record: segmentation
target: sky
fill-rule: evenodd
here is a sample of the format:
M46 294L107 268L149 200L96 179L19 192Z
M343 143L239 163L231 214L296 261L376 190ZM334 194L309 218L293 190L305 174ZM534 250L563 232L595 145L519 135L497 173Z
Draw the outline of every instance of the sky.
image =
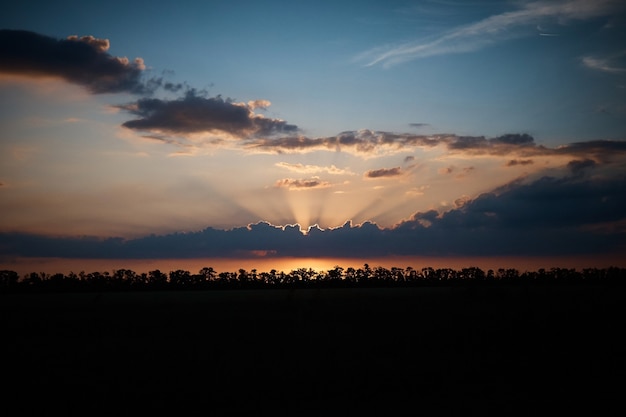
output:
M626 7L622 1L317 1L177 1L129 2L23 1L4 6L0 19L0 264L7 268L41 259L249 259L277 261L283 257L309 259L467 259L586 259L588 263L626 265L626 88Z

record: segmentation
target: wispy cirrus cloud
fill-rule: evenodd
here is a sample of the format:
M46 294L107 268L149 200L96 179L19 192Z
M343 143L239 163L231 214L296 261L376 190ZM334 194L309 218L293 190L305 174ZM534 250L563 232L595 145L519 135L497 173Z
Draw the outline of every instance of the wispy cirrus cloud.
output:
M619 59L626 56L626 51L622 51L621 53L616 56L608 57L603 58L595 56L586 56L581 59L584 66L593 70L599 71L612 74L626 74L626 66L624 63L620 63Z
M366 62L367 66L380 65L387 67L411 60L445 54L473 52L497 43L520 37L536 35L538 25L545 21L563 23L573 20L585 20L601 16L608 16L616 10L624 8L623 2L608 0L589 1L585 0L568 0L564 1L537 1L524 3L516 10L493 15L473 23L456 27L446 32L427 38L405 43L371 49L359 55L357 60Z

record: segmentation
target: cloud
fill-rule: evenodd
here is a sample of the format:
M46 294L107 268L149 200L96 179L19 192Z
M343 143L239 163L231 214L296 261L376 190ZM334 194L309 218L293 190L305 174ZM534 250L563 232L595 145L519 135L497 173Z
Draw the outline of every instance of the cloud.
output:
M423 185L418 187L413 187L405 192L405 195L411 197L419 197L425 194L425 191L431 186L427 185Z
M276 138L263 138L247 142L246 148L251 151L277 153L302 153L322 150L337 151L345 151L365 155L373 155L401 150L410 147L434 147L440 144L440 137L408 134L404 133L400 134L396 133L365 130L343 132L335 136L312 138L304 136L287 136Z
M596 166L598 164L593 160L589 159L586 159L582 160L573 160L568 163L567 166L571 171L574 174L578 174L582 172L588 168L592 168Z
M463 196L456 200L453 208L445 212L433 210L417 212L408 219L390 228L382 228L369 221L355 226L350 221L337 228L322 229L313 227L304 235L298 225L277 226L264 222L227 230L208 228L196 232L180 233L131 239L58 238L14 233L0 233L0 245L5 255L39 257L107 258L237 257L255 251L278 256L380 257L389 255L448 256L488 256L507 255L524 256L539 255L543 256L624 253L626 236L623 225L626 221L626 176L622 175L606 178L573 175L560 178L544 176L535 180L516 180L474 198ZM285 184L305 184L289 179Z
M626 66L618 66L615 61L615 58L601 58L589 56L584 56L581 60L584 66L591 69L607 73L616 74L622 74L626 73ZM620 55L624 55L623 51Z
M262 137L285 133L293 133L298 131L297 126L288 124L284 120L268 118L254 113L253 109L263 105L269 105L268 101L258 100L248 104L235 102L229 99L224 99L220 96L212 97L206 97L193 89L189 89L183 97L173 100L153 98L143 98L129 104L118 107L140 118L123 123L124 127L135 130L159 133L182 135L197 133L226 133L239 138Z
M506 167L510 167L520 165L529 165L534 163L532 159L527 159L523 160L512 159L514 160L509 160L505 165Z
M364 177L369 179L378 178L386 178L395 177L403 175L400 167L396 167L392 168L383 168L374 170L370 170L364 173Z
M464 178L471 174L476 168L473 166L469 166L467 167L461 168L461 172L455 176L456 179ZM438 174L443 175L449 175L456 171L458 171L458 167L453 166L449 166L447 167L443 167L438 169Z
M565 23L572 20L586 20L602 16L609 16L616 11L625 8L619 1L607 0L588 1L584 0L571 0L569 1L539 1L523 3L519 9L490 16L476 22L457 27L433 37L423 39L412 42L377 48L365 52L356 58L366 61L366 65L370 66L379 64L387 67L411 60L444 54L473 52L495 44L519 37L536 35L536 26L545 21L560 23Z
M264 110L271 106L271 102L267 100L252 100L247 103L249 109L252 110L259 108Z
M513 152L526 151L536 152L536 145L533 137L527 134L506 134L494 138L488 139L482 136L457 136L446 138L448 149L452 151L461 151L472 154L482 154L501 155Z
M313 177L309 179L294 179L288 178L282 179L277 181L274 186L277 188L285 188L291 191L293 190L297 191L323 188L327 188L331 186L331 182L323 181L318 177Z
M313 174L314 173L326 172L326 173L334 175L355 175L348 169L342 169L338 168L334 165L328 166L308 165L300 164L301 163L293 164L285 162L277 162L275 166L286 169L293 172Z
M516 181L473 199L464 201L459 207L444 213L434 211L418 212L409 220L402 222L393 229L394 233L431 254L441 253L471 255L498 255L511 254L524 255L592 253L623 251L624 233L617 228L603 233L590 232L594 225L618 224L626 219L626 195L619 190L626 185L626 178L620 177L608 179L585 179L578 176L561 178L544 177L526 184ZM423 241L430 242L431 250L424 246Z
M399 133L365 130L343 132L335 136L314 138L303 136L285 136L274 138L260 138L247 141L244 146L248 151L275 153L306 153L320 150L352 153L366 157L386 155L418 148L431 149L442 147L455 154L463 153L470 155L516 155L525 156L554 154L558 152L566 152L565 148L555 151L536 144L532 136L524 133L518 134L507 134L491 138L487 138L483 136L459 136L451 134L418 135L406 133ZM608 143L598 144L598 148L611 146L618 147L622 146Z
M122 92L143 93L147 92L147 87L140 79L145 66L141 57L131 61L124 57L112 56L107 52L110 46L108 39L98 39L91 36L70 36L66 39L58 40L54 38L28 31L16 30L0 30L0 73L32 77L59 77L71 83L83 86L93 93L109 93Z
M626 141L600 140L592 140L594 141L577 142L570 144L560 146L552 150L545 149L546 153L550 154L569 155L584 158L591 158L604 163L610 162L617 158L623 157L626 153Z

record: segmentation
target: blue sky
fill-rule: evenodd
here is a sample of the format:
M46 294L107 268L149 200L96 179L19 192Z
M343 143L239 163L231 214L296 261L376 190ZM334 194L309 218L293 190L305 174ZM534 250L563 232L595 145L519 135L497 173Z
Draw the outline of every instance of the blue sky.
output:
M464 2L415 1L393 2L213 2L191 2L107 3L100 6L76 2L44 3L31 7L29 2L12 5L3 19L3 28L26 29L62 39L71 34L110 39L112 55L143 58L153 75L172 70L171 80L187 82L190 86L243 101L262 98L272 101L271 113L303 127L311 135L329 135L353 129L406 130L409 123L428 123L433 131L477 135L496 135L524 130L549 144L564 140L596 140L599 130L603 138L619 138L624 130L623 75L585 65L585 57L607 62L619 71L625 60L621 39L624 31L619 2L569 2L596 5L575 13L564 6L532 18L533 3L496 1ZM385 53L440 40L452 36L423 53L407 53L367 66ZM478 28L473 36L453 34L473 25ZM504 19L508 14L522 14L527 10L531 17ZM619 112L612 118L606 111Z
M20 242L30 239L122 238L146 243L145 236L196 233L206 230L269 232L256 224L282 228L297 223L304 229L351 232L358 242L362 225L374 224L383 235L376 238L385 249L359 248L360 252L383 256L398 254L411 241L411 254L478 255L624 253L624 200L614 191L625 184L626 88L626 8L618 1L430 1L292 2L283 1L199 2L19 2L6 6L0 20L0 108L0 209L3 213L0 226L7 258L30 255ZM485 242L504 233L515 233L521 221L519 207L526 209L523 221L536 226L537 233L519 235L527 245L511 245L503 252L489 244L473 245L460 238L455 243L428 249L417 243L441 233L459 237L471 232ZM253 237L258 246L233 242L229 255L246 253L303 256L314 255L312 238L285 248L280 234L270 238ZM549 234L558 250L525 251L531 240ZM555 226L553 199L559 209L572 213L569 224ZM161 252L134 248L136 257L162 256ZM36 256L79 256L71 252L42 251ZM591 233L598 243L596 250L583 244ZM206 256L225 254L208 248ZM548 189L557 198L543 199Z

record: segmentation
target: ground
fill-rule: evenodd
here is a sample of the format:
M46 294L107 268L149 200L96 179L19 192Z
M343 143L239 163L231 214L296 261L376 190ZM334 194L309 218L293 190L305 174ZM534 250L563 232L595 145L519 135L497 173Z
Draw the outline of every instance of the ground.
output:
M626 349L621 341L626 307L625 288L601 285L537 285L529 286L360 289L259 290L45 294L7 294L0 297L2 334L3 403L19 415L137 415L164 414L187 415L280 415L303 416L354 415L544 415L582 410L599 416L613 407L620 407L626 369Z

